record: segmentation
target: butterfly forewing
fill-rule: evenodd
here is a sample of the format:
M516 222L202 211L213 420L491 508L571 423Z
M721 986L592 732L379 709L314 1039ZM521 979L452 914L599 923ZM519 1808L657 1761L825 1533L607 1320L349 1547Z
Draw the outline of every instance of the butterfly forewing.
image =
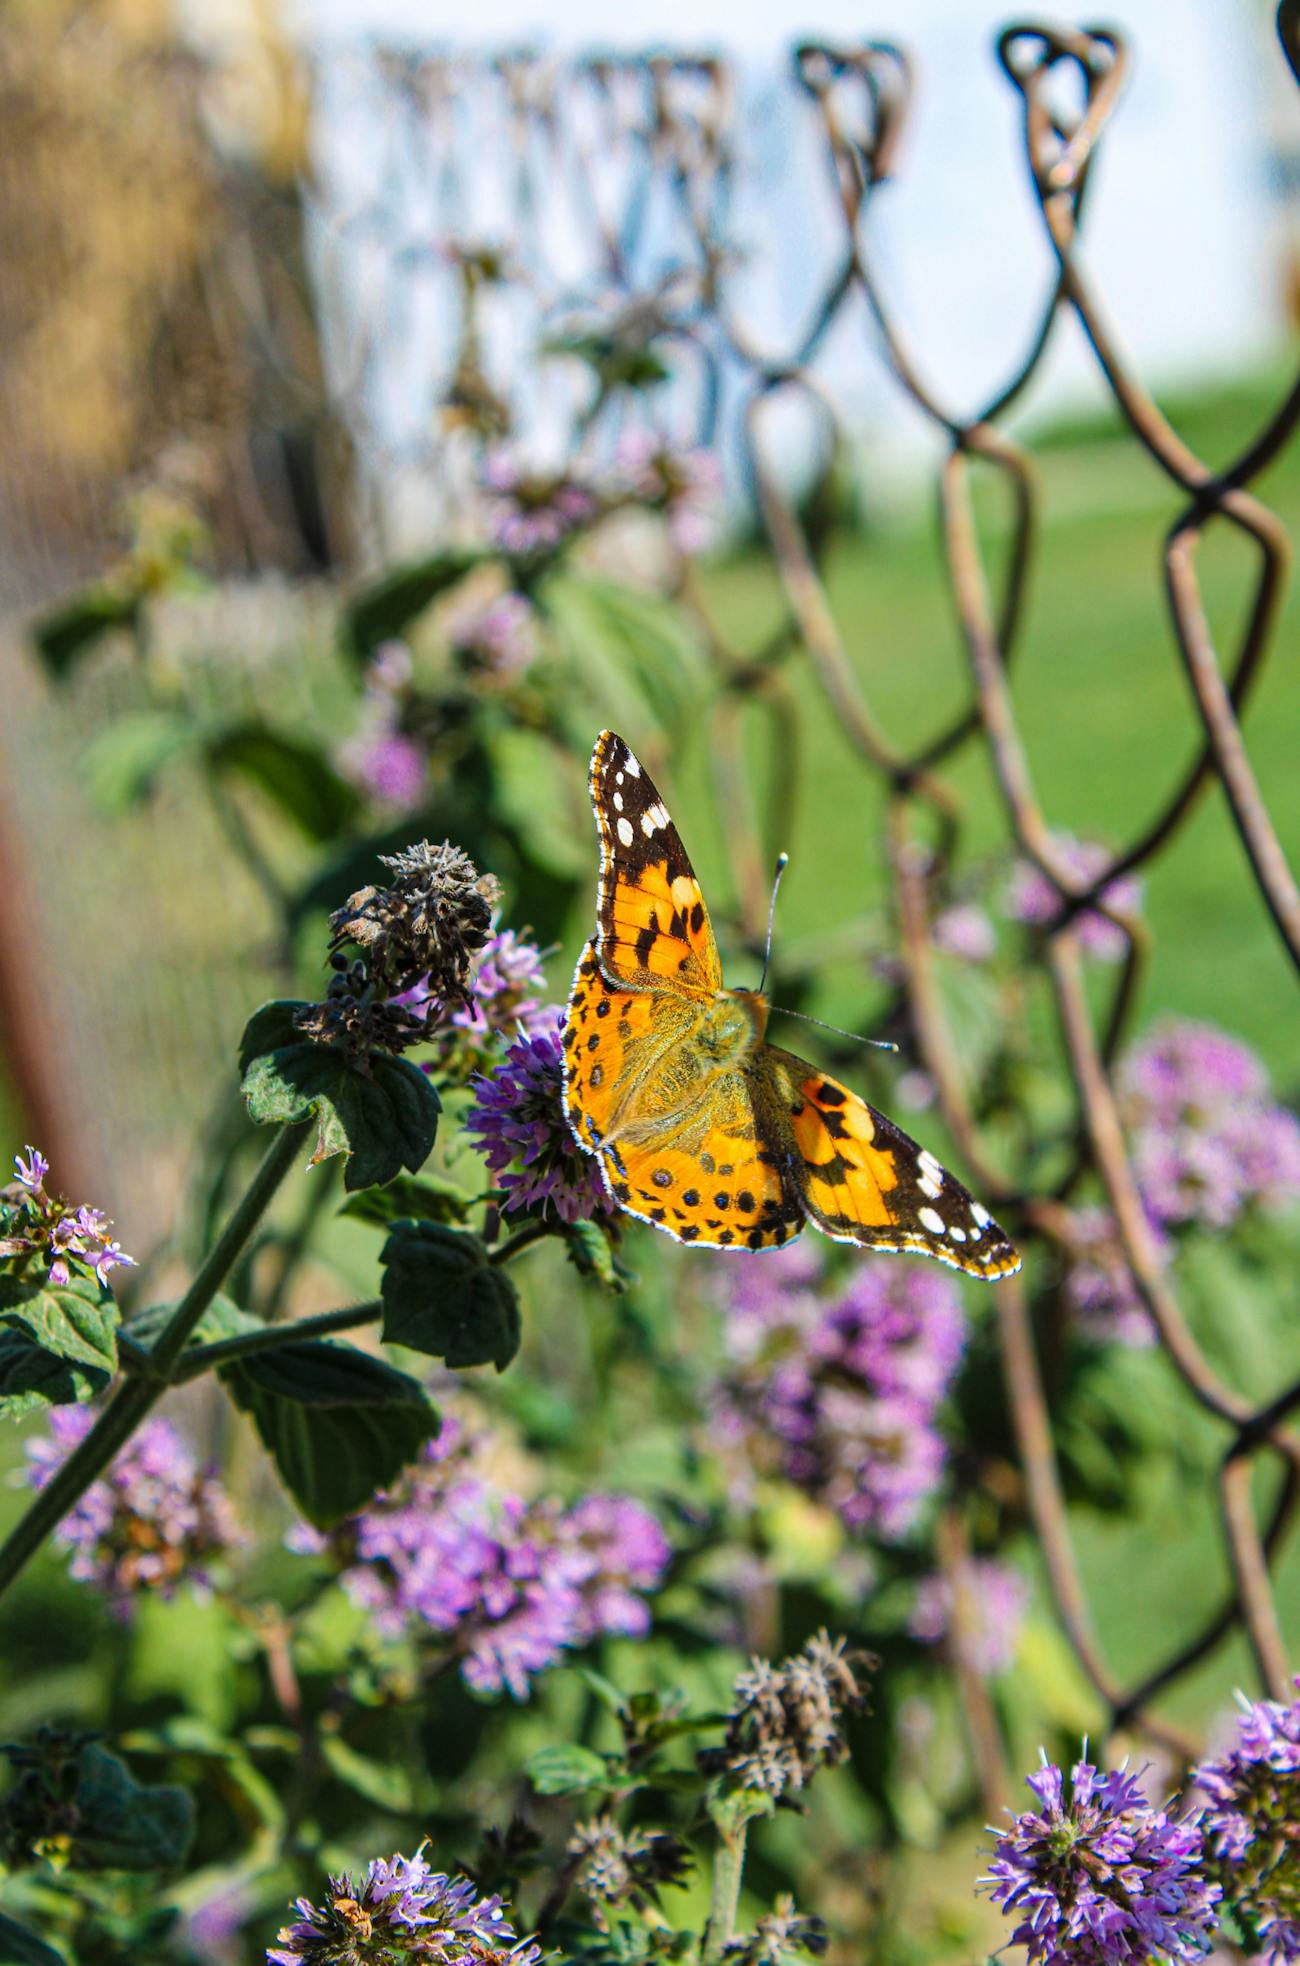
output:
M610 978L636 987L710 996L722 987L721 966L704 899L682 842L656 787L623 739L606 730L596 742L590 766L590 791L601 840L602 860L598 908L598 948L602 968Z
M925 1149L846 1086L795 1055L764 1044L755 1060L771 1128L787 1127L793 1166L807 1213L832 1238L883 1251L910 1251L931 1256L951 1267L987 1280L1019 1270L1020 1255L986 1209Z

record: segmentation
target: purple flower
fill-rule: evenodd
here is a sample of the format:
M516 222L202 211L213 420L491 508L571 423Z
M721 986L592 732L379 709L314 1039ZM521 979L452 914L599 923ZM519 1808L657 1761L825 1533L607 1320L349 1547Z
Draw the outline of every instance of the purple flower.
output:
M537 619L533 606L523 595L510 591L485 603L471 598L445 617L444 625L451 649L477 677L501 686L517 680L535 659L538 650Z
M1025 1945L1029 1960L1051 1966L1131 1966L1164 1958L1177 1962L1198 1960L1211 1949L1221 1891L1201 1873L1203 1842L1200 1820L1153 1808L1126 1765L1103 1774L1084 1759L1072 1769L1068 1798L1061 1770L1044 1757L1040 1772L1027 1778L1041 1808L1016 1817L1010 1832L999 1838L985 1883L1007 1915L1019 1918L1011 1942Z
M964 1615L960 1630L954 1628L954 1590L947 1577L937 1572L920 1580L907 1628L913 1637L928 1645L960 1644L972 1669L986 1678L1005 1672L1013 1663L1030 1591L1024 1576L1013 1567L995 1560L977 1558L965 1565L961 1583Z
M431 1871L422 1849L411 1858L373 1859L360 1882L346 1876L330 1876L327 1899L319 1907L303 1897L295 1902L298 1919L278 1934L278 1945L267 1952L267 1966L367 1966L392 1966L406 1960L429 1962L429 1966L503 1966L507 1960L530 1966L541 1956L537 1944L516 1938L500 1896L479 1897L469 1880Z
M947 1280L922 1267L862 1260L841 1295L828 1302L815 1291L819 1258L808 1250L777 1254L724 1283L728 1302L727 1353L733 1365L717 1391L716 1410L722 1438L742 1445L748 1463L772 1468L837 1512L848 1527L896 1542L910 1531L942 1473L946 1452L934 1420L964 1350L964 1325L957 1295Z
M1063 1292L1080 1331L1094 1343L1117 1343L1137 1350L1151 1347L1155 1342L1155 1330L1119 1244L1117 1225L1105 1208L1092 1207L1075 1210L1070 1217L1071 1259ZM1168 1239L1153 1224L1152 1233L1158 1251L1164 1255L1170 1247Z
M681 554L697 554L710 544L716 532L716 512L722 489L722 474L717 458L705 448L677 449L645 427L625 431L618 443L614 460L619 492L663 513L673 543Z
M1033 863L1018 861L1005 898L1006 912L1013 918L1033 925L1053 920L1061 904L1055 884ZM1053 834L1052 843L1065 871L1080 888L1094 881L1111 862L1109 851L1099 843L1078 840L1066 832ZM1103 961L1121 961L1129 944L1123 930L1091 908L1077 917L1074 926L1082 948ZM1127 874L1106 885L1100 899L1118 912L1135 916L1141 909L1144 889L1138 876Z
M1131 1051L1120 1074L1121 1103L1129 1132L1135 1175L1148 1214L1156 1226L1170 1228L1193 1222L1218 1231L1228 1228L1248 1207L1274 1212L1300 1197L1300 1119L1272 1101L1263 1065L1247 1047L1212 1026L1169 1019Z
M116 1613L124 1614L137 1594L152 1592L167 1598L183 1580L203 1588L209 1561L243 1540L227 1493L214 1475L201 1473L170 1421L157 1417L146 1420L101 1478L82 1494L55 1534L71 1552L70 1574L105 1591ZM95 1416L83 1406L52 1409L49 1435L26 1442L32 1486L42 1489L91 1427Z
M986 962L997 950L997 933L992 921L983 908L972 902L955 904L938 913L932 925L931 938L937 948L957 958L972 963Z
M599 514L599 503L591 489L563 473L528 472L504 451L491 452L484 466L484 484L490 495L489 520L494 540L504 552L521 556L556 550L576 530L591 523Z
M563 1013L554 1009L548 1019L538 1012L531 1032L512 1045L493 1073L474 1079L475 1102L465 1120L466 1131L475 1137L504 1196L505 1211L535 1208L569 1223L611 1215L595 1159L581 1151L569 1128L563 1107L561 1026Z
M66 1287L75 1273L90 1274L103 1286L114 1267L135 1265L133 1260L110 1235L111 1221L99 1210L83 1205L74 1208L65 1198L48 1193L43 1185L50 1165L40 1152L28 1144L25 1158L15 1155L15 1185L0 1197L0 1258L16 1258L20 1273L33 1263L46 1266L49 1283Z
M555 1019L555 1011L533 994L546 988L541 953L537 946L508 930L495 930L485 946L473 976L469 1002L457 1006L450 1019L452 1026L479 1034L511 1035L544 1032Z
M1209 1800L1203 1823L1208 1852L1207 1867L1221 1881L1224 1897L1265 1959L1291 1966L1300 1958L1300 1697L1288 1703L1266 1700L1251 1704L1243 1699L1235 1746L1195 1769L1194 1783Z
M651 1619L643 1596L660 1586L671 1551L656 1518L627 1497L596 1494L567 1509L552 1499L530 1501L503 1491L483 1472L489 1444L448 1417L440 1435L395 1489L327 1538L296 1536L295 1547L332 1549L343 1565L343 1588L393 1635L423 1625L458 1654L465 1681L480 1692L527 1698L531 1679L569 1650L606 1633L644 1635Z

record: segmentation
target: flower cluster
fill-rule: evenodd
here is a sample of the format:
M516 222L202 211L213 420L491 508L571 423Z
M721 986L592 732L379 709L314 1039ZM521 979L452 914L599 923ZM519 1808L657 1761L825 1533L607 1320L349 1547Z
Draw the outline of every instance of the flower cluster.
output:
M1203 1823L1208 1854L1206 1867L1218 1877L1246 1936L1267 1961L1293 1966L1300 1957L1300 1696L1289 1703L1269 1700L1243 1704L1235 1745L1226 1754L1198 1766L1194 1783L1209 1800Z
M1141 1966L1142 1961L1198 1961L1210 1949L1221 1891L1202 1874L1203 1838L1200 1820L1153 1807L1126 1766L1104 1773L1083 1759L1071 1771L1068 1796L1062 1770L1044 1758L1041 1770L1026 1779L1041 1807L1016 1817L1010 1831L999 1838L985 1883L1006 1913L1019 1919L1011 1941L1025 1946L1032 1966Z
M503 1040L543 1033L554 1027L556 1012L535 993L545 989L541 952L533 943L509 930L494 929L473 972L468 997L458 1002L449 1014L429 993L425 980L399 999L404 1006L426 1018L426 1033L437 1049L437 1072L444 1078L463 1084L497 1060Z
M866 1709L866 1677L874 1662L867 1653L847 1653L843 1639L832 1641L824 1630L808 1641L803 1650L776 1666L758 1657L736 1678L723 1746L703 1751L698 1758L705 1771L720 1776L728 1787L757 1791L776 1799L803 1790L820 1768L840 1762L849 1754L843 1728L844 1717Z
M728 1292L727 1353L733 1364L716 1397L720 1437L743 1444L748 1462L771 1468L835 1510L850 1529L893 1541L907 1535L941 1475L946 1453L935 1419L964 1350L964 1323L957 1294L947 1279L924 1267L867 1259L856 1266L847 1287L828 1300L815 1291L821 1257L812 1249L795 1247L723 1278Z
M1053 920L1060 910L1060 898L1053 882L1034 864L1024 860L1016 864L1005 898L1006 911L1012 918L1035 926ZM1088 886L1104 872L1112 857L1100 843L1077 840L1066 832L1052 835L1053 846L1066 874L1081 888ZM1075 919L1074 930L1083 949L1103 961L1121 961L1126 953L1128 940L1122 929L1096 910L1086 909ZM1143 888L1139 878L1129 873L1107 884L1101 891L1101 901L1121 914L1136 915L1142 906Z
M1106 1208L1093 1206L1074 1210L1069 1217L1070 1265L1066 1275L1064 1295L1078 1330L1094 1343L1117 1343L1133 1349L1148 1348L1155 1343L1155 1332L1149 1312L1141 1299L1119 1241L1116 1222ZM1158 1253L1165 1256L1170 1248L1169 1240L1152 1224L1152 1234Z
M294 1904L299 1917L279 1933L277 1945L267 1952L267 1966L396 1966L401 1961L424 1961L430 1966L530 1966L541 1957L538 1944L516 1938L500 1896L479 1896L468 1879L433 1871L420 1849L412 1858L372 1859L363 1879L331 1875L327 1897L319 1906L302 1897Z
M985 962L993 956L997 947L997 931L991 918L976 901L953 902L936 915L931 926L931 938L936 948L960 960L974 964Z
M705 448L677 449L647 428L630 429L620 438L614 458L618 492L663 513L672 542L682 554L698 553L711 543L722 484L717 456Z
M1019 1570L993 1559L975 1559L966 1566L959 1586L961 1615L954 1616L956 1592L948 1578L938 1572L920 1580L907 1626L911 1635L927 1645L961 1646L963 1656L976 1673L989 1678L1006 1671L1014 1661L1029 1594L1028 1584Z
M561 1012L538 1012L492 1073L474 1080L475 1102L465 1120L466 1131L475 1138L504 1197L506 1211L536 1209L569 1223L612 1216L595 1158L582 1152L569 1127L563 1104Z
M359 727L339 752L339 765L345 776L378 805L400 813L418 804L427 784L427 755L419 741L402 727L404 694L413 672L410 651L401 641L391 640L380 645L367 668Z
M536 613L528 599L515 592L506 592L487 602L469 598L447 614L443 624L449 647L462 668L477 680L500 686L515 682L534 661L538 646Z
M1266 1071L1249 1048L1210 1025L1171 1019L1131 1051L1121 1072L1120 1093L1132 1147L1135 1174L1147 1212L1154 1224L1168 1229L1195 1222L1218 1231L1231 1225L1248 1207L1274 1211L1300 1197L1300 1121L1271 1098Z
M626 1497L592 1494L568 1510L551 1500L529 1500L501 1490L481 1469L485 1445L451 1417L400 1486L331 1535L328 1546L343 1563L343 1587L389 1632L422 1625L440 1636L461 1660L464 1679L478 1691L527 1697L531 1677L603 1632L642 1636L651 1622L644 1594L661 1583L671 1551L659 1524L647 1510ZM304 1530L295 1537L299 1549L324 1548L323 1540Z
M556 550L575 531L593 522L600 514L600 503L594 491L566 472L550 473L527 470L505 450L490 452L484 467L484 484L490 496L489 521L495 544L505 552L522 557Z
M74 1274L93 1275L102 1286L113 1268L134 1265L134 1261L109 1234L111 1222L100 1210L83 1205L74 1208L65 1198L49 1193L44 1185L50 1164L44 1155L28 1144L25 1158L15 1155L15 1182L0 1194L0 1258L18 1259L24 1268L30 1263L46 1268L49 1283L60 1286L68 1284Z
M824 1921L815 1916L799 1913L790 1894L777 1894L771 1911L756 1919L752 1932L729 1941L723 1948L722 1958L735 1966L787 1966L809 1956L820 1959L828 1950L829 1934Z
M120 1614L139 1593L170 1595L181 1581L204 1585L206 1566L222 1553L243 1541L228 1495L214 1475L201 1473L170 1421L157 1417L146 1420L103 1475L82 1494L56 1530L57 1539L72 1552L71 1575L102 1590ZM26 1442L32 1486L42 1489L92 1426L94 1417L84 1406L52 1409L49 1435Z
M657 1902L660 1887L682 1885L691 1866L691 1852L674 1833L637 1828L624 1832L610 1815L602 1815L577 1824L567 1844L566 1853L575 1866L574 1885L588 1901L598 1928L608 1930L609 1910L626 1904L638 1909Z

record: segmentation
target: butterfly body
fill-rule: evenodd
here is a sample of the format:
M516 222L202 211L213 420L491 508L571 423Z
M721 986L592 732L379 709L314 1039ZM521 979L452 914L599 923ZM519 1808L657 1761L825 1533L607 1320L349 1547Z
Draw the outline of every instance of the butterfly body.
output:
M582 952L575 972L564 1035L564 1099L568 1123L580 1147L597 1158L607 1191L616 1205L687 1244L754 1251L782 1246L811 1220L829 1236L875 1249L923 1253L980 1277L998 1276L1020 1267L1017 1253L985 1209L929 1154L847 1088L798 1057L766 1042L768 1005L761 992L727 988L699 884L661 797L621 737L604 731L592 752L591 791L602 846L598 933Z

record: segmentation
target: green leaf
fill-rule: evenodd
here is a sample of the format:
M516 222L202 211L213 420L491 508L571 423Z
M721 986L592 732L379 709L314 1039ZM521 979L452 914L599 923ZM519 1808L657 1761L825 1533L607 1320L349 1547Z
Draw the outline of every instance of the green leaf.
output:
M518 1298L512 1281L501 1268L490 1263L481 1240L470 1233L431 1221L399 1222L382 1251L383 1339L444 1359L448 1366L461 1367L490 1363L502 1371L518 1350L521 1332Z
M398 1220L409 1218L445 1223L465 1221L470 1205L470 1198L454 1183L438 1178L400 1175L383 1187L368 1189L349 1197L337 1212L341 1215L354 1218L373 1226L389 1227Z
M263 1321L240 1307L230 1298L218 1292L204 1311L189 1340L186 1348L215 1342L263 1327ZM178 1306L175 1301L145 1307L134 1313L121 1327L122 1334L150 1349Z
M291 1122L315 1113L317 1137L311 1165L340 1152L347 1156L343 1185L350 1192L387 1183L405 1168L417 1173L435 1141L441 1102L427 1077L406 1060L378 1052L357 1060L340 1050L307 1042L293 1032L293 1013L302 1006L290 1001L263 1005L247 1025L240 1051L244 1094L250 1116L258 1124Z
M40 1405L82 1403L102 1391L116 1370L118 1309L110 1292L88 1279L74 1278L65 1286L0 1276L0 1415L13 1418Z
M85 1743L78 1755L73 1792L75 1811L68 1861L74 1868L155 1871L176 1867L187 1853L194 1831L194 1806L186 1790L172 1786L139 1785L124 1763L99 1742Z
M480 552L463 550L443 553L397 568L361 592L350 603L344 616L344 636L349 650L359 662L367 662L381 642L398 635L444 590L452 586L484 558Z
M581 1745L552 1744L535 1752L524 1766L533 1789L541 1795L559 1795L577 1793L609 1786L609 1769L603 1756Z
M419 1382L350 1345L326 1339L292 1343L222 1368L220 1374L237 1406L251 1417L286 1486L310 1521L322 1528L359 1511L413 1459L438 1430L438 1413Z
M139 610L140 596L133 590L106 584L86 589L70 601L43 615L34 623L31 631L34 645L50 672L59 680L106 635L116 629L133 627Z
M197 750L201 738L191 718L171 710L143 710L114 717L87 747L82 760L82 773L89 797L100 813L117 818L144 803L154 790L162 771L178 758Z
M617 724L641 721L647 709L664 729L678 725L701 689L702 653L697 635L683 613L671 601L609 581L556 572L545 582L538 596L600 711Z
M344 831L359 808L358 794L336 773L319 747L297 741L260 725L252 724L233 728L207 740L206 752L210 762L222 771L233 773L251 782L293 819L311 840L325 843Z
M27 1928L0 1911L0 1963L4 1966L66 1966L65 1956L53 1950Z
M398 1764L378 1762L362 1754L336 1733L322 1732L319 1738L322 1757L336 1778L365 1799L382 1809L398 1814L409 1812L413 1806L411 1786L406 1772Z

